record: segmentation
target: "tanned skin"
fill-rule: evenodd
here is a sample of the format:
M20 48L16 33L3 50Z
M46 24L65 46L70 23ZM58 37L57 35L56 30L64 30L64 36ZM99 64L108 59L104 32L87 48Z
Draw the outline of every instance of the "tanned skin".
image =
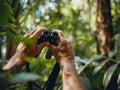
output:
M27 56L32 57L36 57L41 51L44 47L45 46L49 43L47 42L42 43L39 45L37 45L37 42L38 38L43 34L41 33L47 30L47 29L43 27L41 28L36 28L35 30L31 30L26 33L23 37L24 40L24 38L27 39L32 39L36 42L33 42L33 44L27 44L27 45L23 42L21 42L19 43L15 53L10 59L8 63L1 69L6 70L12 71L12 68L15 66L19 66L17 67L22 68L26 63L27 62L23 59Z
M64 32L62 32L59 30L54 30L54 32L58 33L59 39L59 44L58 46L50 45L49 47L51 50L56 60L60 66L62 73L63 89L64 90L86 90L84 86L80 80L77 73L74 62L74 56L71 44L66 38L63 33Z
M52 52L56 60L60 66L62 73L63 89L64 90L86 90L84 86L80 80L75 67L74 60L74 56L71 44L66 38L63 33L59 30L54 30L53 32L57 33L59 37L59 44L58 46L52 45L47 42L42 43L39 45L37 45L37 42L38 38L43 34L41 33L48 29L45 28L37 28L36 30L32 30L27 32L24 36L24 38L33 38L35 41L34 45L25 45L23 42L19 43L18 48L17 46L16 52L6 65L3 68L3 70L12 70L13 67L17 65L18 66L21 68L22 67L26 64L26 60L25 62L24 57L27 56L34 57L38 55L44 47L44 46L48 46Z

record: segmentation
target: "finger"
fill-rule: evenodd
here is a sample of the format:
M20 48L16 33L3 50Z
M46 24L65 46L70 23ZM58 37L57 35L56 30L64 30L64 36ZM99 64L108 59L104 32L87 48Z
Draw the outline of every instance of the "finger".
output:
M62 31L58 30L54 30L53 32L58 34L58 38L59 42L62 42L65 38L65 37Z
M28 33L30 33L30 31L27 31L24 35L23 37L28 37Z
M32 35L32 33L36 32L33 30L28 30L30 31L26 32L24 36L22 37L27 38L31 35Z
M36 36L34 35L38 35L43 31L47 29L43 27L39 28L37 28L33 30L30 30L27 32L26 33L23 37L28 38L26 37L31 37L29 38Z
M46 31L47 29L43 27L41 28L37 28L33 34L30 36L33 37L37 38L41 36L42 32Z
M66 40L66 38L63 33L62 31L58 30L54 30L53 33L57 33L58 35L58 43L60 43L56 46L51 44L49 47L50 48L53 50L55 49L56 51L57 47L59 49Z

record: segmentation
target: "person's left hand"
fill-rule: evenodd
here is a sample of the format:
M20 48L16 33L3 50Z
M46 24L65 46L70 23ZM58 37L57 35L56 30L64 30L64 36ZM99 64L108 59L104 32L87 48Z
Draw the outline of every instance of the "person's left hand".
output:
M42 43L38 45L37 46L37 42L38 38L43 34L41 33L47 30L46 28L36 28L38 29L28 31L23 37L23 40L25 38L26 39L30 39L34 40L33 44L27 44L26 46L25 42L21 42L19 43L15 53L10 59L6 65L2 67L4 68L1 69L6 70L10 70L15 66L21 67L20 68L24 66L26 62L24 59L25 55L26 56L34 57L38 55L44 47L45 46L50 43L46 42Z

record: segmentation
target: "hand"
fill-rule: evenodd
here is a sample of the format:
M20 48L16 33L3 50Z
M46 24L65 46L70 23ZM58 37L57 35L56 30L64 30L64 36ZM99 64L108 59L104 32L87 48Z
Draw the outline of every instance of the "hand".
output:
M44 46L45 46L49 43L47 42L42 43L38 45L37 46L37 42L38 38L42 35L42 31L43 32L47 29L45 28L37 28L36 30L32 30L27 32L23 37L23 39L31 39L35 41L35 42L32 43L34 44L27 44L27 46L24 42L20 42L18 45L17 50L16 48L16 53L12 56L8 63L3 67L3 70L10 70L11 69L16 65L21 68L22 67L25 65L26 61L24 59L25 56L35 57L36 56L40 53Z
M70 41L69 42L65 36L64 36L63 32L62 32L59 30L54 30L53 32L57 33L59 38L58 43L59 43L58 46L53 45L49 45L49 47L53 54L55 58L60 65L62 65L62 63L67 62L74 62L74 56L72 48Z
M52 45L53 44L49 45L50 51L51 49L52 53L54 56L56 60L59 64L61 68L62 74L63 90L86 90L83 84L79 79L79 77L76 70L74 62L74 56L72 48L70 41L68 41L62 32L58 30L53 31L58 34L59 40L58 39L59 44L58 46Z

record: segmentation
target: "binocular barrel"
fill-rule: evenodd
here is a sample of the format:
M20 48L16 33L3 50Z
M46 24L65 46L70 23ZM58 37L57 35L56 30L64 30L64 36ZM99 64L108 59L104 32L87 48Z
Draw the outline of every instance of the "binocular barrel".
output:
M58 34L54 32L52 32L49 30L43 32L41 37L38 39L37 44L39 44L45 42L50 42L48 43L55 45L56 47L59 43L58 42ZM47 59L51 59L52 55L52 53L50 49L48 49L48 50L45 57Z

